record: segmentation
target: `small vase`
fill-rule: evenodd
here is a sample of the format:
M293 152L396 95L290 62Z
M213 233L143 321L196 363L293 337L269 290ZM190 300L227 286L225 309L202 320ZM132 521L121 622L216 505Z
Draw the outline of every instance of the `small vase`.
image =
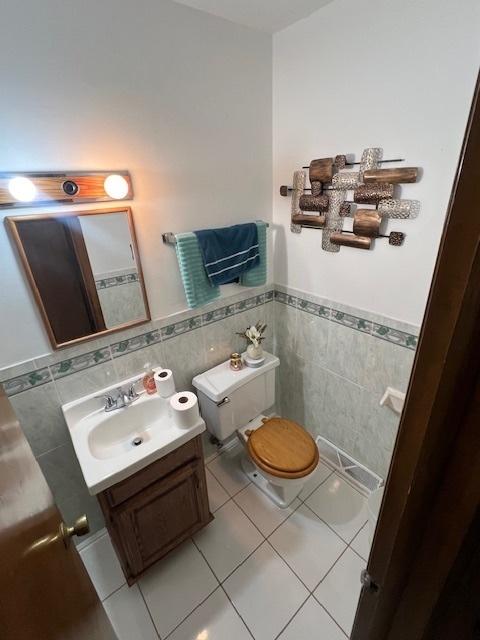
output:
M260 343L257 347L253 344L251 342L247 347L246 351L249 358L253 360L257 360L262 358L263 354L263 348Z

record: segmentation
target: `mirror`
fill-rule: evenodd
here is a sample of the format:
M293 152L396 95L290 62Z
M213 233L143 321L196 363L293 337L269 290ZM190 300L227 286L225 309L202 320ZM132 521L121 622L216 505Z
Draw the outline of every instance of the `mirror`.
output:
M57 348L149 321L150 316L136 240L131 209L125 207L117 209L6 217L53 346Z

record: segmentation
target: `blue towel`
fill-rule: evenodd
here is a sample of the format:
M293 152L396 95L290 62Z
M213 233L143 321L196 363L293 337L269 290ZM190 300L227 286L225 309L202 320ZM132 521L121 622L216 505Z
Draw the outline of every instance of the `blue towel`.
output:
M256 223L247 223L224 228L204 230L194 232L198 240L203 258L203 263L211 285L216 286L233 282L238 282L242 275L260 264L260 256L257 227Z

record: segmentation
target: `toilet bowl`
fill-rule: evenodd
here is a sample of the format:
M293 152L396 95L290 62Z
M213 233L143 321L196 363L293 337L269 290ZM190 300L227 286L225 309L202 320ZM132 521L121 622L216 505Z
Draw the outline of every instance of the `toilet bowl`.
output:
M243 446L242 469L254 484L281 508L286 508L298 495L315 472L319 463L319 454L317 446L310 434L299 424L280 416L266 417L263 412L272 407L275 401L275 370L279 365L279 358L265 352L265 361L261 366L253 368L245 367L240 370L232 370L227 361L195 377L192 382L197 391L201 412L208 430L222 443L236 433Z
M292 421L277 416L271 417L261 415L237 431L237 435L244 448L244 452L241 460L242 468L251 481L281 508L287 508L302 490L306 483L316 472L319 462L319 452L314 440L302 426Z

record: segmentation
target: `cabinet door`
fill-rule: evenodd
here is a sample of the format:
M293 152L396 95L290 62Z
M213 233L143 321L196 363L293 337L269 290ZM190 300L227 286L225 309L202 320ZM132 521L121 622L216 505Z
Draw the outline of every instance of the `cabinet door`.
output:
M146 489L123 504L115 515L113 524L124 551L124 556L128 566L129 573L133 578L211 520L209 511L204 468L202 463L192 462Z

